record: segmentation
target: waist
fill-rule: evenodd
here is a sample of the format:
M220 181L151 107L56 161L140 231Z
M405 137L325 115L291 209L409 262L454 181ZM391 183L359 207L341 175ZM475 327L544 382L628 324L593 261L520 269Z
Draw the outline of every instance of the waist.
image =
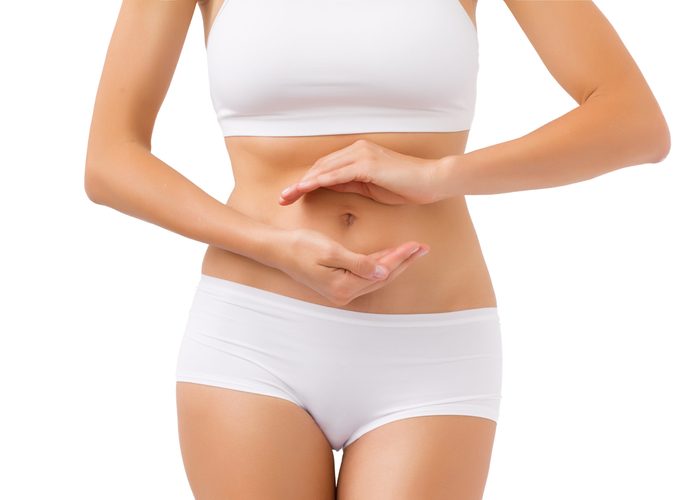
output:
M452 198L428 205L386 205L355 193L338 192L325 188L320 188L305 194L290 205L280 205L277 201L281 187L260 185L254 187L236 186L226 203L230 207L258 221L283 229L307 228L321 232L355 252L370 253L411 239L430 244L432 250L441 253L456 247L462 253L475 237L467 206L463 197Z
M342 324L361 325L380 327L400 327L403 338L405 328L457 325L487 321L499 322L498 307L481 307L430 313L401 313L387 314L349 310L317 304L228 280L201 273L195 301L211 302L216 301L225 303L227 309L242 309L253 312L257 315L268 316L273 320L287 324L316 321L324 324L334 323L336 327ZM198 302L195 306L203 307L205 305Z
M290 205L280 205L277 200L282 189L300 180L319 158L352 145L359 138L367 139L399 153L422 158L438 158L464 150L467 131L453 133L393 133L315 136L307 137L227 137L226 141L235 180L235 188L227 200L228 205L257 220L282 228L295 228L302 227L319 230L355 251L377 251L377 246L394 244L401 239L427 238L436 244L450 232L441 224L450 225L452 243L464 242L473 235L464 197L458 197L427 205L387 205L355 193L338 192L327 188L320 188L305 194Z
M430 253L414 262L392 281L381 288L360 296L341 308L356 311L383 313L427 313L496 306L496 301L488 270L464 198L452 199L429 205L384 205L355 194L324 190L308 193L291 205L277 207L277 189L254 190L258 196L253 196L245 189L233 194L226 204L249 217L282 229L305 228L319 231L354 252L368 254L412 240L430 245ZM339 307L309 288L297 282L282 271L243 256L210 246L201 269L204 273L302 300L332 307Z
M357 298L345 306L337 306L307 287L297 282L280 270L266 266L252 259L214 247L208 248L202 269L204 273L313 303L355 311L385 313L426 313L482 307L494 307L496 303L489 275L464 197L460 196L425 205L386 205L355 193L340 192L322 188L307 193L290 205L279 205L278 200L280 191L303 176L318 157L348 145L350 139L340 136L302 138L227 138L236 186L225 204L251 218L281 229L307 228L321 232L354 252L368 254L412 240L428 244L431 249L430 253L416 261L385 286ZM428 158L453 153L455 135L433 134L432 141L420 134L409 138L403 134L382 136L383 144L403 153Z

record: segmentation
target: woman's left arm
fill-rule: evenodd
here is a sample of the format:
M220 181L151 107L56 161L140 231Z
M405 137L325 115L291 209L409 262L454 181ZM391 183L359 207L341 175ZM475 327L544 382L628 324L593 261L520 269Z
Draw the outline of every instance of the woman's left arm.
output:
M534 1L504 0L554 79L580 104L575 109L519 138L462 154L443 157L435 166L437 198L470 194L490 194L551 187L583 181L622 167L663 161L670 149L670 135L667 123L653 94L636 64L612 26L592 1Z

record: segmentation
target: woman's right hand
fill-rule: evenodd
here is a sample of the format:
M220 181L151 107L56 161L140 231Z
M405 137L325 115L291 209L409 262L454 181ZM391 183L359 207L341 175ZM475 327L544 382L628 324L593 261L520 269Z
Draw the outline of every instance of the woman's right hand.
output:
M409 241L397 246L384 249L367 255L351 251L339 243L320 232L311 229L299 228L285 231L288 237L284 263L280 269L299 282L313 289L337 305L345 305L359 296L383 287L397 277L421 254L421 250L429 251L430 246L413 241ZM374 274L378 265L387 271L384 276Z

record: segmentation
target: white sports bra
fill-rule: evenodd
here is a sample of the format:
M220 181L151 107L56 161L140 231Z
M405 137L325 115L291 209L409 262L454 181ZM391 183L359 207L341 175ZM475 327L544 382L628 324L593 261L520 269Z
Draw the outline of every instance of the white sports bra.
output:
M476 27L458 0L224 0L210 29L206 47L211 100L224 136L296 136L380 132L443 132L469 129L474 115L478 66L478 41Z

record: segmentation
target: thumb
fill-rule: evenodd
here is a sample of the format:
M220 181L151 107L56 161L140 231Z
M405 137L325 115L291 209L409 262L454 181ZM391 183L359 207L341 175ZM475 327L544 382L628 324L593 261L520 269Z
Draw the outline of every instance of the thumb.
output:
M361 277L370 280L384 279L388 276L390 271L387 266L380 263L376 254L370 256L355 252L345 249L341 254L341 258L340 267L344 268Z

